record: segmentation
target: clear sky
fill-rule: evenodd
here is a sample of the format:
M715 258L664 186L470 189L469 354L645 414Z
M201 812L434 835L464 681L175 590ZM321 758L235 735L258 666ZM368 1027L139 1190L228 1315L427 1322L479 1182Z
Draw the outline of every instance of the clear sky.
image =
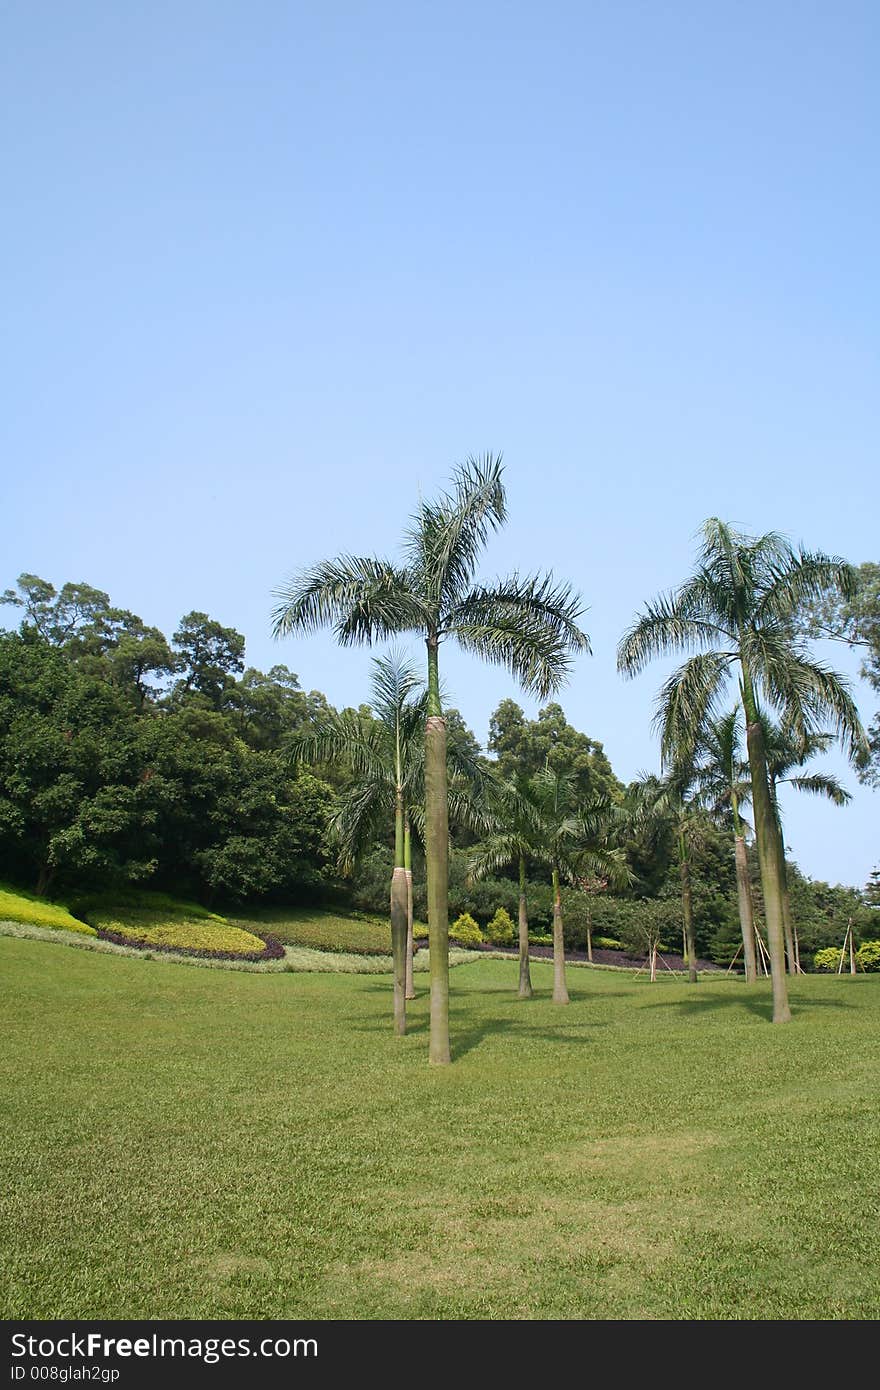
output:
M0 9L0 143L3 287L3 588L22 571L92 583L170 634L184 610L201 609L247 634L249 662L264 668L281 659L339 706L365 697L369 653L337 650L328 635L276 644L270 639L271 590L296 568L341 551L392 553L419 492L431 493L469 452L504 451L511 521L487 553L485 575L550 566L582 590L593 649L560 699L572 723L603 742L622 779L658 763L649 718L663 667L626 684L615 674L615 644L639 605L689 573L699 523L715 514L752 533L772 529L857 562L877 559L878 290L880 7L872 0L668 0L525 4L157 0L7 0ZM861 884L880 857L876 796L844 773L855 794L849 810L785 797L787 841L812 876ZM492 708L515 688L508 676L448 651L443 664L451 698L484 742ZM853 674L858 664L839 647L831 655ZM862 710L872 715L877 699L861 684Z

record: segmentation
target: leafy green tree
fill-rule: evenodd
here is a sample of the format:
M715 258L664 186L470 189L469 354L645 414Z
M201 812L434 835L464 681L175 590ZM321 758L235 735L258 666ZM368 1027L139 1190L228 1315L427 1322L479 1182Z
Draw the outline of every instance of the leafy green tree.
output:
M202 612L192 611L183 617L172 638L184 675L175 688L174 695L177 703L194 694L200 695L210 707L219 710L227 693L234 681L234 673L244 671L245 637L232 628L226 627Z
M31 626L21 634L0 634L0 838L5 862L20 876L34 883L37 894L47 894L57 878L69 882L85 875L97 881L131 881L149 876L155 867L156 845L150 796L140 777L135 714L118 689L79 670Z
M341 645L380 640L404 632L416 632L425 640L427 653L426 780L426 846L431 983L429 1060L434 1064L449 1063L448 849L447 734L440 693L439 650L443 641L453 639L468 652L508 668L526 689L546 698L568 676L572 652L588 650L588 640L578 625L583 606L568 586L555 583L551 575L522 578L517 574L492 585L473 583L478 559L490 536L507 518L500 457L471 460L455 473L452 490L433 501L421 501L406 537L404 566L377 559L345 556L316 565L279 590L274 622L276 637L332 625Z
M534 775L546 767L572 775L575 780L576 793L581 800L588 801L604 797L614 800L622 800L624 789L614 774L602 744L577 731L568 722L560 705L554 702L540 710L537 720L526 720L520 706L511 699L504 699L498 706L490 719L489 751L495 754L499 770L504 778Z
M783 910L783 869L769 783L762 713L779 712L800 739L830 722L855 757L865 746L865 735L846 680L811 655L796 625L806 602L834 588L849 596L855 588L852 568L843 560L795 549L775 532L754 539L740 534L714 517L705 523L697 570L678 590L649 604L622 638L618 652L618 668L629 677L639 673L652 658L696 648L696 653L668 679L662 691L664 752L672 753L687 728L694 745L734 674L745 716L757 845L771 960L774 1023L790 1021L785 969Z
M32 628L48 643L63 650L82 669L95 676L110 679L131 697L139 710L159 696L161 688L150 683L150 679L163 679L178 669L178 662L162 633L129 611L113 607L107 594L85 583L66 583L59 592L51 583L35 575L22 574L17 581L17 590L7 589L0 599L0 603L18 607L24 611L23 629Z

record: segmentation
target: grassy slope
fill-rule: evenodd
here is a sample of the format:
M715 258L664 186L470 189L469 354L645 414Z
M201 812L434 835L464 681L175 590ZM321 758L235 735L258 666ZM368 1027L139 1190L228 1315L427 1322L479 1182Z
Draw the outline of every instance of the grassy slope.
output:
M95 936L92 928L72 915L67 908L5 883L0 883L0 921L9 921L53 929L60 929Z
M243 914L230 913L230 921L242 929L268 932L286 943L322 950L388 955L391 949L390 918L366 914L345 914L313 908L280 907L256 909Z
M255 975L167 968L3 937L0 942L4 1018L0 1090L5 1136L0 1234L4 1317L348 1317L875 1318L880 1314L876 1081L880 1050L880 977L793 981L794 1023L771 1027L769 990L730 981L648 983L605 972L571 971L572 1007L549 1004L550 966L532 966L540 997L527 1005L515 1001L516 962L486 960L459 968L453 982L454 1067L431 1072L426 1065L426 995L411 1006L412 1035L395 1041L388 1027L388 980L365 975Z

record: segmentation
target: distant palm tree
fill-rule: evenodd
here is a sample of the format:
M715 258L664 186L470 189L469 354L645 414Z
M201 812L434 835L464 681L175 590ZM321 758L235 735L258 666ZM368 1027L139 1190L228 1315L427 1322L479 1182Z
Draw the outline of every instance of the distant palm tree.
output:
M695 793L695 777L693 769L680 763L671 768L663 778L652 775L641 776L629 789L627 808L631 827L636 831L670 832L677 848L682 910L682 955L687 962L690 984L699 982L694 928L691 848L700 835L700 816Z
M529 798L529 779L523 774L493 783L489 792L490 805L488 834L469 862L469 871L475 878L481 878L500 868L516 864L519 882L518 915L519 976L518 993L520 998L531 998L533 994L530 971L527 890L528 884L527 875L529 848L537 829L536 809Z
M715 517L705 523L697 570L678 590L649 604L622 638L618 650L618 668L629 677L639 673L653 657L696 648L696 653L667 680L660 698L667 712L663 738L664 755L671 754L686 728L695 746L701 729L713 715L724 688L735 673L745 717L758 854L771 959L774 1022L790 1021L785 969L783 910L783 867L770 790L762 713L779 712L800 739L831 721L854 757L866 747L865 735L846 679L812 657L795 624L806 603L835 589L850 595L855 589L854 569L841 559L796 550L776 532L754 538L739 534Z
M568 585L557 584L551 575L522 577L517 574L491 585L474 584L477 560L489 537L507 518L500 456L471 459L454 474L452 491L431 502L421 501L405 539L405 563L402 567L380 559L343 556L303 572L279 590L273 623L276 637L332 625L340 644L366 643L406 631L421 634L427 648L426 783L426 848L431 984L429 1061L436 1065L449 1063L448 825L446 734L439 684L439 646L449 637L480 658L506 666L527 690L545 699L569 674L572 653L590 650L588 640L578 625L583 605Z
M521 903L524 898L526 861L530 861L550 871L553 890L553 956L554 968L553 1003L570 1003L566 984L561 881L577 882L585 873L599 875L615 886L624 887L631 881L622 851L609 846L609 824L614 810L604 798L585 805L577 800L575 775L549 769L549 765L526 783L508 784L507 801L511 816L509 828L498 828L488 837L471 859L471 871L479 878L515 862L519 866ZM530 980L527 993L523 987L523 911L520 916L520 995L527 998L531 991ZM525 925L526 976L528 953L527 921Z

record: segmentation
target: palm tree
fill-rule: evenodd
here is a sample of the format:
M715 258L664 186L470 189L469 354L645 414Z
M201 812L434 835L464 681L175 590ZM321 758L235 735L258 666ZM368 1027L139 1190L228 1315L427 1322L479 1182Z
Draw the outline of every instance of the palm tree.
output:
M577 802L575 775L546 767L528 782L509 786L505 797L514 813L511 829L496 829L472 858L471 870L477 878L516 862L519 868L521 902L520 925L520 995L527 998L531 993L530 980L527 995L523 988L523 949L526 957L526 978L528 974L528 926L522 906L524 902L526 861L535 862L550 871L553 888L553 954L554 970L553 1003L570 1003L565 976L565 965L561 881L575 882L586 873L598 874L616 886L625 887L631 879L622 851L608 846L608 831L613 809L605 798L586 805ZM523 925L525 929L525 949L523 945Z
M628 811L631 826L635 829L669 832L675 842L678 856L682 909L683 958L688 962L689 983L695 983L699 981L694 930L691 851L693 842L699 837L699 815L694 791L695 775L692 767L679 762L672 767L662 779L649 774L641 777L629 788Z
M618 652L618 668L629 677L639 673L653 657L698 649L666 682L661 697L667 713L663 739L664 752L672 753L682 728L690 730L693 745L703 725L712 717L726 684L735 673L745 718L757 844L771 960L774 1023L790 1021L785 969L783 913L783 870L768 777L762 712L779 711L800 739L830 721L855 757L866 745L865 735L845 678L812 657L795 624L806 603L835 589L849 596L855 589L854 569L841 559L794 549L787 540L774 532L755 538L739 534L715 517L704 524L697 570L678 590L651 602L621 639Z
M299 574L279 590L273 630L278 637L331 625L341 645L366 643L403 632L417 632L426 642L428 679L425 730L426 851L431 985L429 1062L446 1065L450 1060L448 1013L448 827L446 729L439 684L439 647L444 640L454 638L466 651L510 669L525 689L544 699L568 677L573 652L589 651L589 642L578 623L584 608L569 586L556 583L551 574L522 577L517 574L491 585L474 584L477 561L491 534L506 521L506 506L500 458L469 459L454 475L452 491L431 502L421 501L405 537L405 564L396 565L382 559L341 556Z
M536 809L529 797L529 778L519 775L494 782L489 789L489 820L490 832L480 849L470 858L469 871L476 878L484 877L494 870L516 864L519 882L518 917L519 973L518 994L519 998L531 998L533 994L530 973L527 891L527 861L538 825Z
M788 974L799 973L797 936L792 921L783 829L777 790L780 785L788 784L797 790L826 798L839 806L847 805L851 795L833 775L821 772L803 775L791 775L819 753L826 752L834 737L826 732L809 733L799 740L785 724L764 720L769 784L782 867L782 890L783 924Z
M397 1035L406 1033L407 972L411 981L412 937L411 903L410 803L419 789L420 773L423 769L423 727L425 699L418 674L397 652L372 660L371 703L374 719L352 710L329 711L310 727L294 734L286 745L290 757L297 762L321 762L343 759L357 777L353 785L340 799L329 824L338 846L340 867L347 872L384 824L394 825L394 864L391 883L391 929L394 978L394 1022Z
M741 710L737 707L723 715L707 722L697 741L695 769L700 801L716 821L732 824L733 831L739 917L743 942L743 954L746 983L755 983L758 977L753 906L746 840L747 825L741 814L741 806L750 796L747 763L743 763L740 750L742 733Z

